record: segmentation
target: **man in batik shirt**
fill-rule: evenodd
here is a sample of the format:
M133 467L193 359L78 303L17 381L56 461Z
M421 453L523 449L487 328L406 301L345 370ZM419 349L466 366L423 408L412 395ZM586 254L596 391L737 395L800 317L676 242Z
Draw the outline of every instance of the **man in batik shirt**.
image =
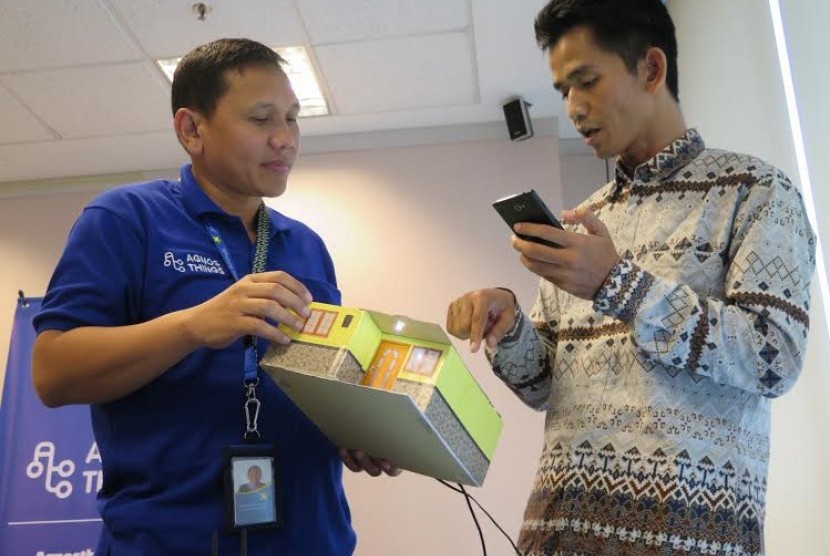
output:
M574 210L564 212L565 230L529 223L516 225L515 232L556 243L558 249L513 237L523 265L541 277L537 299L528 319L509 290L495 288L468 293L453 301L448 309L447 330L470 343L474 352L485 342L494 371L530 407L547 411L544 447L519 540L524 555L627 554L762 554L769 447L770 401L793 387L802 366L808 329L810 281L815 267L815 241L798 191L781 171L751 156L706 148L700 134L687 127L678 104L677 50L673 24L661 0L554 0L540 12L535 25L539 46L547 51L555 89L561 93L573 124L600 158L616 157L615 178Z

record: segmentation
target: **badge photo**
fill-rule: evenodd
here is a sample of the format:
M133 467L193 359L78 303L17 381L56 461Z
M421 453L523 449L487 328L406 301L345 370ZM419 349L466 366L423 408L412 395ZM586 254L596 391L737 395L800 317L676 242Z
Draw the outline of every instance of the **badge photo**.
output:
M281 523L281 517L279 499L278 476L276 468L276 455L274 447L269 445L241 445L226 447L225 452L226 461L224 482L225 490L225 526L230 530L269 528L278 527Z

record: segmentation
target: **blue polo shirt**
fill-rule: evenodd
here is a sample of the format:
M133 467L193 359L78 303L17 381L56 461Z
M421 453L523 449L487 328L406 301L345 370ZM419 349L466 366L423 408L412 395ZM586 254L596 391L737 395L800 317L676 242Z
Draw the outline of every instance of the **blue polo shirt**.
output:
M240 339L224 350L199 348L145 387L117 401L90 406L93 428L102 459L104 481L98 504L105 525L96 555L134 556L203 556L209 553L213 531L220 531L220 556L239 554L239 535L223 533L223 447L243 443L243 343ZM201 191L188 165L182 168L180 182L161 180L118 187L99 196L85 209L75 224L35 321L36 330L67 330L82 326L119 326L144 322L204 302L234 283L202 222L208 216L221 234L240 273L249 272L255 251L241 220L224 212ZM259 426L264 442L276 445L284 527L248 533L249 555L318 556L352 554L356 542L342 485L342 467L337 450L262 371L258 395L262 403ZM321 238L303 224L269 209L271 238L266 269L285 271L305 284L317 302L340 303L332 260ZM266 342L259 340L259 355L265 353Z

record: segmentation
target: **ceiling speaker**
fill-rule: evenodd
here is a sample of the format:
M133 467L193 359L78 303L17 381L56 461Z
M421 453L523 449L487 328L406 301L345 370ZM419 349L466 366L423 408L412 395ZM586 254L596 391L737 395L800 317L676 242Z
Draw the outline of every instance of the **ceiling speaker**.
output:
M533 137L533 130L531 121L528 112L528 107L532 105L520 97L518 97L503 104L503 110L510 138L513 141L518 141Z

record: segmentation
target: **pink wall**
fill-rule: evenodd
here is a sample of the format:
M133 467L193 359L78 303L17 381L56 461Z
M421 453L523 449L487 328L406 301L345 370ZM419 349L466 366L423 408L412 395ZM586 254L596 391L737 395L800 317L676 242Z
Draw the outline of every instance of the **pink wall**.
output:
M8 199L0 199L0 260L5 261L0 267L0 363L0 394L5 373L10 334L19 290L30 296L41 296L45 291L53 269L62 250L68 231L85 204L92 198L93 193L84 192Z
M530 305L537 281L520 266L509 243L510 232L490 205L493 200L532 186L539 190L555 211L561 209L557 145L554 139L538 139L522 143L485 143L445 145L305 157L296 169L288 193L272 205L312 223L331 248L339 274L344 304L402 314L443 324L448 301L467 290L502 284L514 287L526 305ZM347 482L359 537L358 554L480 554L480 543L463 498L431 479L410 473L393 480L350 475ZM504 420L504 431L484 487L473 493L512 536L516 536L541 445L542 416L524 407L490 372L483 355L470 355L466 345L456 344ZM482 524L491 554L508 554L510 547L491 524Z

